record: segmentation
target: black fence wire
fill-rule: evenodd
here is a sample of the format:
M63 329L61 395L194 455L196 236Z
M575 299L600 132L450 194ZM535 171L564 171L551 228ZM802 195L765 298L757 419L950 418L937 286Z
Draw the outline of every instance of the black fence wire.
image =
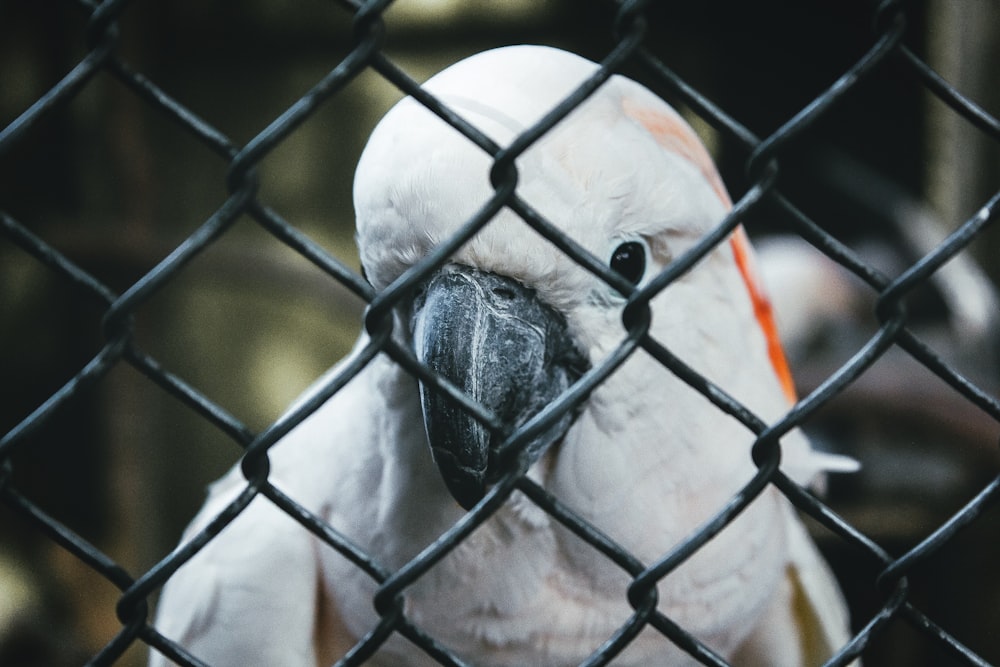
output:
M507 148L499 148L426 92L388 50L396 25L388 2L330 3L342 26L332 32L342 57L325 64L308 89L283 109L274 100L259 100L269 117L246 141L211 119L212 109L191 105L168 91L177 85L162 66L134 66L130 33L158 24L167 33L178 26L164 19L156 3L94 0L45 4L38 25L51 21L61 62L76 61L31 99L21 97L0 133L0 230L5 244L4 434L0 441L0 499L6 510L2 553L42 574L63 568L64 578L11 598L20 611L45 607L39 600L90 598L93 617L104 620L68 653L60 623L81 624L67 609L77 603L56 602L61 622L49 619L22 638L0 625L2 664L58 664L60 658L90 665L135 664L148 646L187 666L203 664L152 626L155 599L163 585L252 501L262 495L380 584L373 603L382 619L342 663L359 664L395 633L444 665L462 660L406 617L405 592L517 490L630 575L633 583L622 592L636 611L617 635L590 658L595 665L613 658L644 627L653 627L705 664L725 664L657 608L655 585L718 532L765 486L774 485L814 522L810 526L841 579L851 605L854 637L828 664L848 664L859 656L872 664L989 664L1000 659L1000 644L989 636L997 621L995 551L963 540L970 532L996 541L996 515L989 512L1000 486L996 440L1000 418L989 326L981 349L957 334L923 327L927 300L931 319L947 320L947 297L928 295L947 266L976 254L970 246L988 241L987 227L999 216L1000 190L975 201L974 213L945 221L947 232L900 265L885 269L799 201L801 179L825 188L834 178L814 164L800 173L805 144L829 131L832 119L873 81L897 80L941 106L951 122L974 129L976 145L1000 145L1000 121L928 65L918 27L930 20L927 6L888 2L867 8L869 41L823 82L807 82L815 93L762 134L679 74L691 63L671 63L652 36L669 19L670 6L628 1L584 10L606 22L589 55L601 63L595 75ZM269 482L268 450L375 356L385 354L427 380L429 371L389 337L392 310L413 286L506 207L575 260L613 282L616 278L564 236L517 195L515 159L613 74L623 71L689 112L726 150L721 162L736 201L732 213L694 247L634 294L623 317L627 330L619 355L638 346L759 435L752 456L761 472L704 529L653 563L642 563L515 469L493 487L489 501L474 510L430 549L395 572ZM306 230L269 192L270 163L311 123L320 132L346 138L323 160L354 164L360 140L350 139L352 109L332 122L328 107L358 95L359 80L397 89L386 96L412 95L492 156L495 198L414 271L379 294L367 282L336 242ZM869 308L870 329L800 378L802 398L778 423L764 424L645 333L647 302L743 224L754 235L777 230L806 242L817 263L829 259L850 276ZM176 341L163 340L171 330L158 311L184 317L169 298L178 285L211 280L198 266L205 256L225 261L226 242L241 233L244 245L272 248L310 265L309 279L289 278L297 288L331 299L356 330L363 325L372 338L365 352L304 404L278 419L273 413L259 427L203 387L218 387L176 360L177 348L209 329L201 321ZM124 137L130 131L126 116L110 125L96 119L104 113L94 91L109 91L131 108L154 110L157 124L184 135L182 170L218 195L197 226L110 269L100 246L125 247L129 240L103 226L92 235L59 200L87 201L88 174L113 168L108 155L75 156L85 164L77 186L68 186L65 146L98 129ZM163 418L131 411L129 393L158 387L156 410L197 416L207 449L220 439L243 448L244 492L182 549L170 550L177 537L131 531L143 546L118 543L81 510L82 496L112 497L119 520L149 524L141 509L167 501L169 489L151 502L135 465L177 470L178 476L202 475L186 444L156 454L140 443ZM822 437L852 440L848 450L862 461L860 480L830 479L829 495L818 498L778 474L775 436L799 426ZM850 426L853 413L911 440L930 414L941 414L946 440L932 452L902 446L892 450L866 451L865 432ZM865 503L872 484L899 484L912 474L924 505L920 521L901 511L898 503ZM898 216L898 200L883 194L864 199L873 182L851 166L837 172L870 215ZM106 442L111 426L93 423L102 394L116 388L109 410L127 424L118 454L127 456L113 473ZM947 476L950 457L971 440L972 470L954 493L935 496L934 471ZM97 206L143 206L142 175L119 173L110 180L131 192L112 193ZM570 410L606 373L589 374L555 410ZM230 257L237 264L261 260L263 269L242 268L239 290L262 284L245 276L267 269L259 254ZM886 393L931 380L932 394L904 393L897 404ZM892 459L885 477L865 477L877 455ZM901 383L884 383L900 358L908 370ZM68 219L72 234L46 223L46 218ZM510 41L535 41L512 30L502 36ZM259 281L278 282L289 275L277 270ZM67 376L55 383L48 368L57 365ZM199 11L240 12L235 4ZM951 585L965 592L948 602Z

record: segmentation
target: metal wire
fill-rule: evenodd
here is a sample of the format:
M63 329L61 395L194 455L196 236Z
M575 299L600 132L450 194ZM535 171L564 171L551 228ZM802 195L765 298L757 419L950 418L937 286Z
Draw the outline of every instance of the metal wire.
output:
M87 50L75 67L0 132L0 162L34 140L35 130L104 74L123 84L129 93L226 162L226 201L173 251L119 294L8 213L0 211L1 235L56 279L96 304L103 314L103 346L77 373L0 438L0 500L34 530L58 545L121 591L116 613L122 628L89 662L95 665L113 665L133 644L146 643L183 665L202 665L198 658L152 628L149 601L180 567L209 543L257 497L262 495L379 584L373 603L382 620L337 664L359 665L396 633L445 666L466 663L408 619L402 602L405 592L494 513L516 489L631 577L626 595L635 613L585 661L588 666L610 663L645 627L653 627L705 665L725 665L726 661L657 609L657 583L732 522L764 489L774 486L849 548L871 562L881 603L868 618L856 619L857 635L827 664L844 666L860 655L889 623L903 621L933 640L962 665L988 664L911 600L908 577L919 564L948 546L961 529L980 520L1000 492L1000 476L996 476L941 526L902 554L896 556L780 472L778 437L806 422L876 364L891 349L901 349L993 420L1000 421L1000 402L947 362L911 328L906 306L909 297L998 218L1000 191L934 250L893 279L872 266L803 212L782 191L782 155L879 70L889 67L905 72L982 133L984 141L1000 142L1000 121L961 94L906 46L907 8L887 1L874 14L870 48L825 90L768 136L760 137L677 75L646 46L647 2L619 2L608 35L614 40L593 76L503 149L420 87L382 51L387 29L382 16L390 2L342 3L353 16L352 45L347 55L309 90L243 146L132 67L120 54L121 21L130 2L78 2L88 17ZM623 320L627 334L618 349L539 415L510 435L501 450L516 453L523 444L581 403L635 351L641 348L758 436L752 453L759 472L704 525L654 563L644 563L525 476L524 465L511 455L512 468L476 507L405 566L393 571L269 482L268 449L342 387L374 357L384 352L408 371L448 394L496 431L504 425L390 339L393 308L503 208L511 209L557 248L629 299ZM724 221L640 290L635 288L562 233L518 195L515 159L614 75L626 68L640 68L658 91L680 100L746 153L747 188ZM257 165L334 97L349 94L348 85L365 72L374 73L417 100L493 157L493 195L453 236L380 293L261 199ZM258 433L144 351L136 338L135 313L234 227L253 223L369 304L363 323L371 340L338 375L330 378L310 400ZM131 573L28 497L15 480L15 455L71 403L121 365L130 366L244 449L245 490L199 533L146 572ZM876 300L879 328L852 356L775 423L766 424L649 335L649 301L703 259L736 228L764 208L779 211L801 237L867 284Z

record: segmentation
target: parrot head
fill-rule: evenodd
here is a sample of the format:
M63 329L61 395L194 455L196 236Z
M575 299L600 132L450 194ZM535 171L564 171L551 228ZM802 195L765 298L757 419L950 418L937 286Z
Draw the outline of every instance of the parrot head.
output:
M468 510L511 464L496 459L497 447L509 434L554 400L622 339L621 312L627 297L585 270L536 232L510 208L504 207L438 271L430 276L398 310L398 325L419 358L510 427L495 433L437 389L419 383L424 424L433 457L452 496ZM725 216L729 201L703 146L679 115L644 87L616 75L516 159L518 178L516 195L634 285L641 285ZM407 97L390 110L373 131L357 168L354 187L358 245L365 272L375 289L384 289L467 222L496 194L489 180L494 158L413 99ZM521 46L490 50L459 62L428 81L424 88L502 147L509 144L593 73L596 66L583 58L547 47ZM522 463L532 464L563 438L574 422L570 413L521 448ZM691 313L664 312L656 326L679 329Z

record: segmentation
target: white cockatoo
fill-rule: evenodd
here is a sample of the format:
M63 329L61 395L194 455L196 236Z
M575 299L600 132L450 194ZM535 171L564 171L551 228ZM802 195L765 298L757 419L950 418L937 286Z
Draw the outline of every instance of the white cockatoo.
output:
M369 553L390 572L405 565L455 523L486 494L504 470L494 455L500 437L382 354L269 451L271 482ZM394 336L433 369L512 426L521 425L623 341L623 295L561 253L505 207L394 311ZM751 460L752 433L640 349L594 390L580 409L528 443L529 477L646 564L654 563L721 509L757 470ZM630 282L642 286L723 219L731 205L708 154L687 124L663 100L630 79L616 75L517 159L519 197ZM631 577L516 491L498 512L404 592L406 618L470 665L576 665L611 637L633 614L626 593ZM377 626L373 579L261 496L167 581L154 626L210 665L329 665ZM737 519L658 584L658 609L734 665L817 665L850 640L845 604L834 579L786 498L769 486ZM391 109L374 131L359 162L354 188L358 243L366 276L381 291L461 227L492 196L490 156L409 97ZM742 230L652 300L650 335L768 422L780 418L792 405L791 383ZM515 46L483 52L451 66L426 83L426 90L501 146L507 145L595 71L595 63L546 46ZM615 658L615 665L682 665L695 660L649 626ZM849 463L814 451L795 430L782 438L782 470L802 483ZM187 535L199 531L246 487L236 468L215 485ZM406 638L394 634L369 661L376 665L437 665Z

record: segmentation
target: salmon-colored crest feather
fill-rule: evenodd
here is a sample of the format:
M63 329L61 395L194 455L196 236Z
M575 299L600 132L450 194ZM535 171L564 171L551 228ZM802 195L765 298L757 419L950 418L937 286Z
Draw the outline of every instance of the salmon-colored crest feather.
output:
M709 154L700 140L680 117L662 109L650 108L626 98L622 103L624 113L638 122L649 132L660 146L686 159L696 166L728 211L732 206L731 200ZM783 390L790 403L797 398L789 366L779 336L771 304L756 273L752 248L743 227L738 227L729 239L735 261L745 284L752 304L755 317L766 340L769 358Z
M794 403L797 398L794 382L781 342L775 320L772 306L757 276L752 249L745 231L742 227L738 227L730 238L730 242L736 262L748 290L753 306L755 317L767 341L769 358L781 385L783 392L790 403Z

